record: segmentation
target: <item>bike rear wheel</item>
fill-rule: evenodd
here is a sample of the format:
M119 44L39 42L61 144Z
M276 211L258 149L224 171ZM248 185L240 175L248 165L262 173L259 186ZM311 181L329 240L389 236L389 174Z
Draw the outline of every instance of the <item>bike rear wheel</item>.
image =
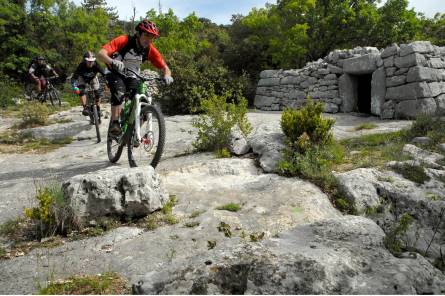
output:
M163 115L159 108L153 105L147 105L141 112L141 134L142 138L141 142L136 141L134 133L135 131L133 128L131 139L127 142L128 158L130 167L145 166L150 165L154 168L157 166L161 158L163 152L165 141L165 123ZM152 128L150 129L150 120Z
M99 126L99 117L97 107L96 105L93 105L93 114L94 122L96 130L97 139L97 143L99 143L101 142L101 138Z
M115 163L120 159L123 149L124 145L120 145L119 143L121 136L117 136L113 135L108 131L108 133L107 138L107 152L109 160L111 163ZM111 128L109 126L108 130ZM111 121L110 119L110 124L111 125Z

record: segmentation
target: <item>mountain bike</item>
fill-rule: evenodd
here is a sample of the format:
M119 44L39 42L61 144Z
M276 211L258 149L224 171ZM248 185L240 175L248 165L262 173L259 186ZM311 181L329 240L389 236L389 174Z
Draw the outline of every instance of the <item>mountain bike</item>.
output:
M128 159L130 167L149 165L155 168L159 162L164 149L166 129L164 117L159 107L153 104L151 94L144 82L151 81L163 82L161 78L151 78L145 77L131 70L127 69L127 71L132 73L139 80L137 94L130 100L125 100L124 107L121 112L120 120L122 132L117 136L108 132L107 141L107 151L110 162L114 163L118 161L126 144L127 147Z
M51 82L52 81L58 78L59 77L52 76L54 77L50 77L46 78L46 86L44 90L40 93L35 89L35 84L31 83L27 83L25 86L25 96L29 101L34 100L36 100L42 103L44 103L49 99L52 105L58 104L58 106L61 106L61 103L59 91L55 88Z
M85 89L85 93L87 98L87 104L89 112L90 122L90 124L95 125L96 132L97 138L97 143L101 143L101 138L99 126L101 123L101 116L99 113L96 103L95 97L95 93L90 84L87 84Z

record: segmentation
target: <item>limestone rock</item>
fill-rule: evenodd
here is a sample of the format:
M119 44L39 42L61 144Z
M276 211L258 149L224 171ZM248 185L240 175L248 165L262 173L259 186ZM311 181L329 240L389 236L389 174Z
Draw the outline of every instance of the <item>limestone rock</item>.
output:
M278 99L274 97L263 96L261 95L256 95L255 97L254 104L256 108L260 108L260 109L265 106L270 106L275 103L278 103Z
M159 178L152 167L127 168L117 168L113 167L83 175L74 176L63 184L64 197L73 210L77 218L84 223L92 219L97 219L98 217L111 216L141 217L161 208L168 199L168 195L162 186Z
M417 146L410 144L406 144L403 149L403 152L411 157L416 160L431 166L437 166L437 162L440 160L445 158L444 156L440 154L427 151L417 147Z
M420 54L416 53L414 53L401 57L396 57L395 60L395 66L399 68L408 68L410 67L419 65L420 66L426 66L426 60L424 56Z
M34 138L37 139L58 140L75 136L76 135L85 130L88 130L92 128L88 121L82 122L71 122L60 124L54 124L47 126L32 128L24 129L20 131L20 135L30 135Z
M426 99L408 100L399 102L396 106L395 110L395 114L396 118L415 118L418 114L429 115L433 115L436 113L437 107L435 100L432 98L424 98Z
M230 144L229 146L230 152L236 155L243 155L250 151L250 146L247 141L247 138L246 138L238 127L234 127L236 128L232 128L230 135Z
M385 71L383 68L379 68L373 73L371 83L371 113L375 115L381 115L381 114L385 100L386 90L386 86Z
M445 82L430 82L432 83L428 83L428 85L431 91L431 96L435 97L441 95L441 94L445 94Z
M343 68L344 72L347 73L356 75L367 74L374 72L377 68L376 62L378 55L376 54L368 54L366 55L365 55L354 58L349 59L344 61Z
M260 126L248 137L248 141L253 150L253 152L259 155L259 161L260 165L265 172L277 172L278 163L282 158L282 152L286 146L285 145L285 137L281 130L281 128L279 125L275 126L265 124Z
M263 78L265 79L260 79L259 83L258 81L258 86L276 86L280 84L280 78Z
M431 143L431 138L427 137L415 137L411 142L415 144L427 145L427 144Z
M382 53L381 52L381 57L384 58L385 58L396 55L400 49L398 45L396 44L393 45L388 47L384 49Z
M405 84L406 80L406 76L393 76L386 79L386 86L388 87L392 87L401 85Z
M425 82L415 82L395 87L387 87L386 98L388 100L414 100L416 99L432 97L433 94L430 88L430 85Z
M365 213L368 208L372 208L380 205L379 196L375 187L374 184L378 181L377 178L379 175L377 170L375 169L360 168L349 172L335 174L338 181L346 196L354 206L358 213Z
M346 216L299 227L282 234L278 237L255 244L238 244L233 240L207 254L202 254L191 259L179 259L167 266L158 267L156 271L152 271L137 279L133 286L133 292L138 294L318 294L442 294L445 289L445 277L441 272L434 268L420 255L413 259L397 259L383 247L384 233L373 221L362 217Z
M265 79L270 78L277 77L279 72L278 70L265 70L260 73L260 77L261 79Z
M407 82L422 81L426 81L430 82L435 81L445 80L445 74L443 70L432 69L430 68L417 66L410 68L410 69L407 76Z
M429 41L416 41L409 44L402 44L400 47L400 51L399 55L402 57L413 53L427 53L435 51L432 45Z

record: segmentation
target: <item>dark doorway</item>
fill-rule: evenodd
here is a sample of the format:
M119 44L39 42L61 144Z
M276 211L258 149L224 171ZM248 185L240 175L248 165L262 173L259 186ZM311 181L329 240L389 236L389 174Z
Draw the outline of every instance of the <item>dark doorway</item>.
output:
M363 113L371 114L371 86L372 74L368 74L364 75L356 76L357 78L357 104L358 112Z

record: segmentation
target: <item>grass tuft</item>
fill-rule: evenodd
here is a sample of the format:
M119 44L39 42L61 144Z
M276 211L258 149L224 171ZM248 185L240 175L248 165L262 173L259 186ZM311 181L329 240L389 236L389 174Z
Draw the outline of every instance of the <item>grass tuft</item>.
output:
M229 203L222 206L217 207L216 209L219 210L224 210L234 212L238 212L241 208L241 206L235 203Z

